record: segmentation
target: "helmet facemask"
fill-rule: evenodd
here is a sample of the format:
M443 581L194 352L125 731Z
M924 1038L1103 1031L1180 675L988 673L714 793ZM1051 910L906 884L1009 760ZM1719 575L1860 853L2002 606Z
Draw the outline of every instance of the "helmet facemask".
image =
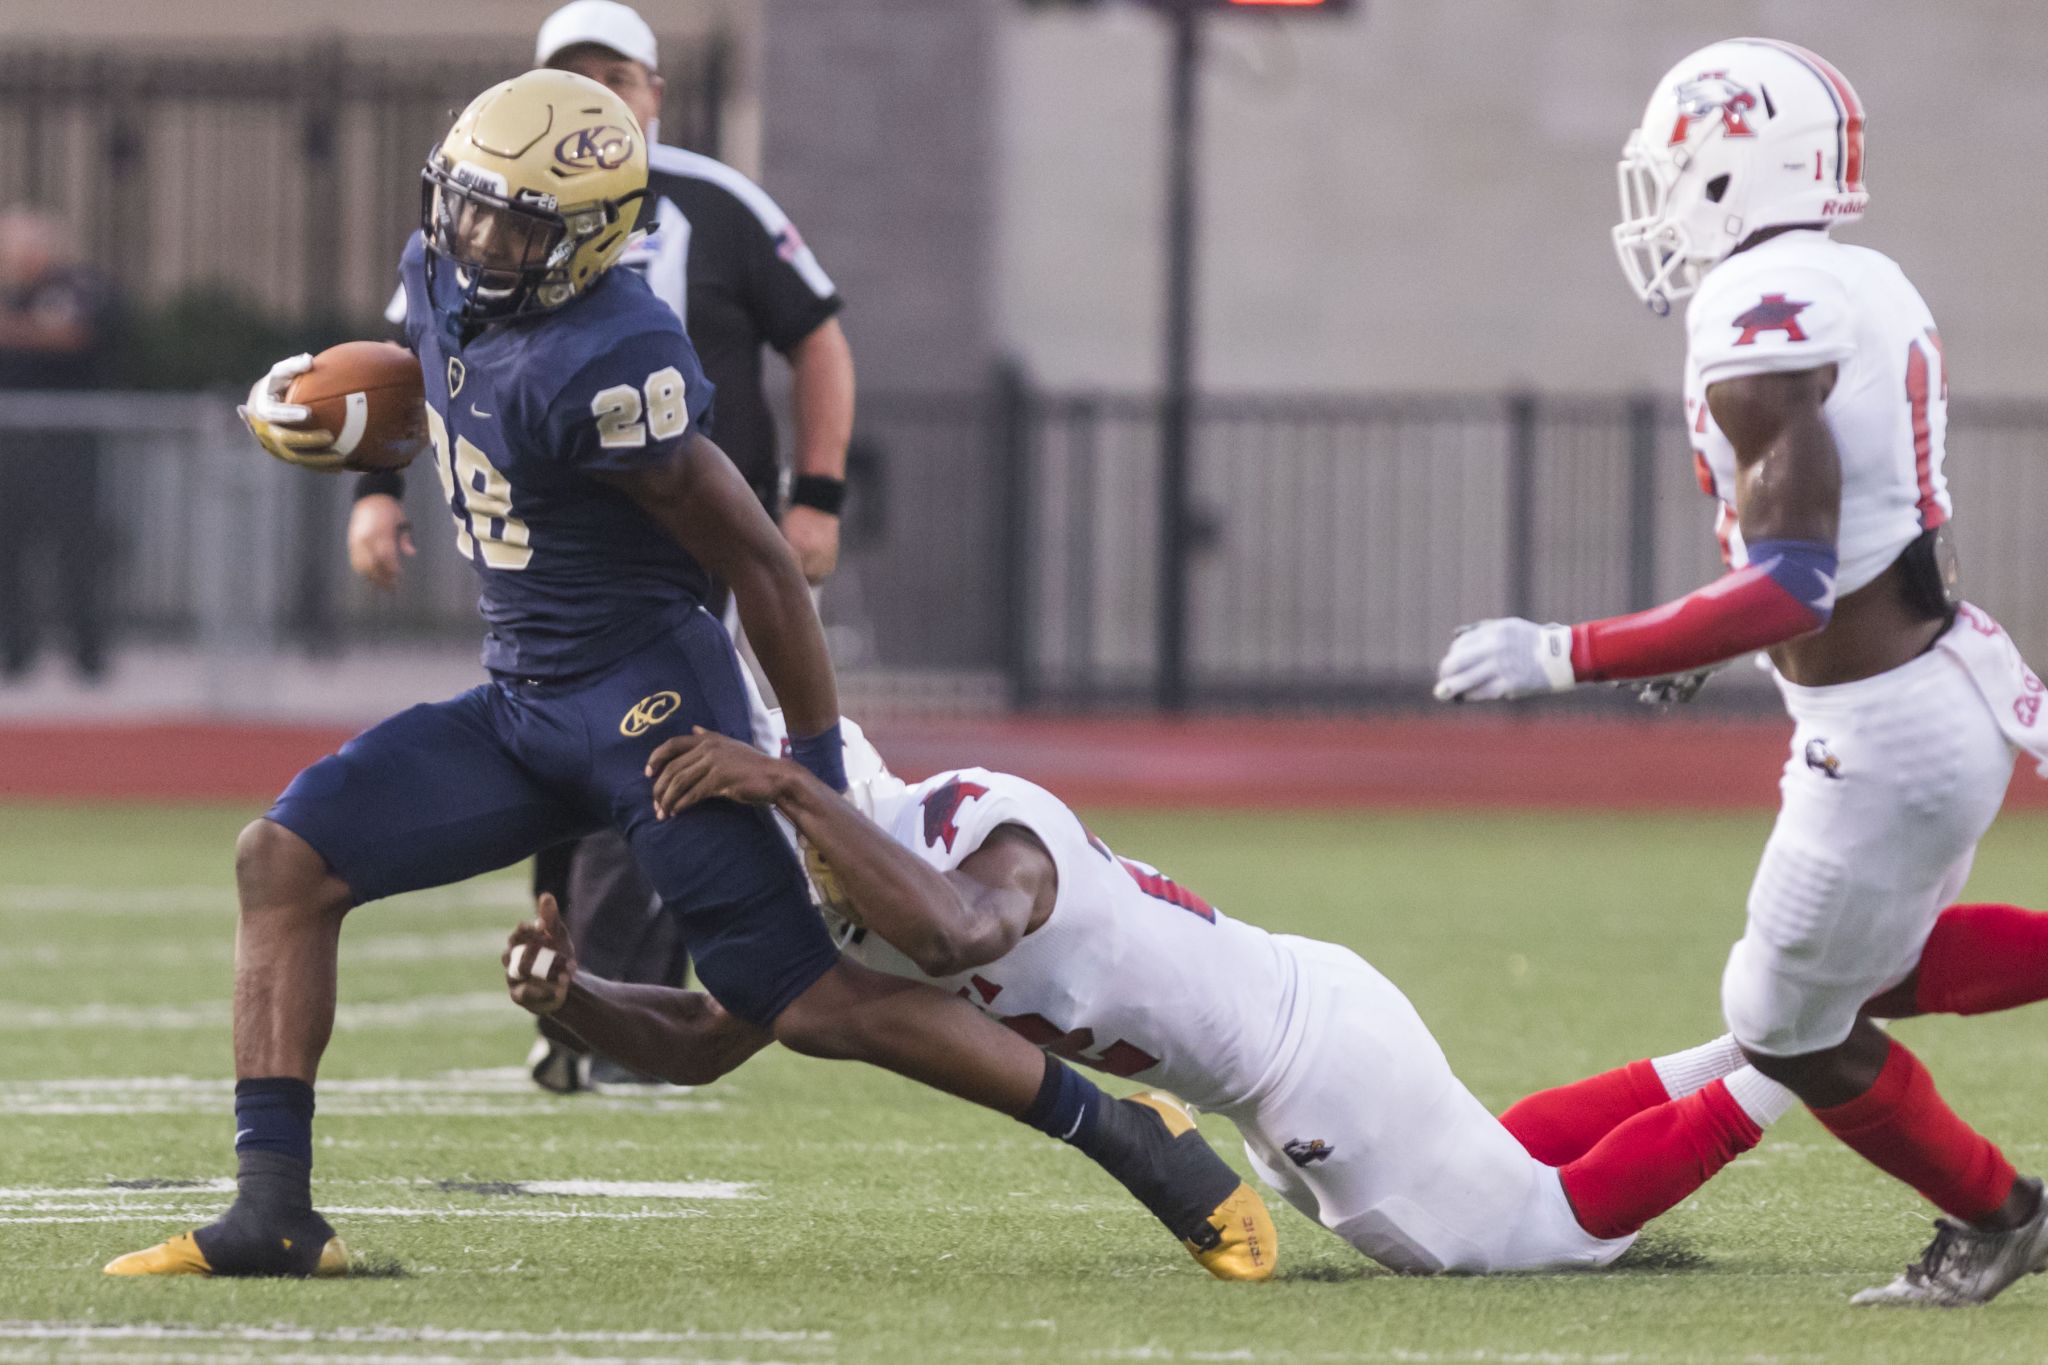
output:
M1707 259L1695 246L1683 212L1675 202L1685 170L1681 158L1652 155L1640 129L1630 133L1617 169L1622 219L1610 232L1623 271L1634 292L1660 317L1669 313L1673 301L1694 293L1705 270L1720 258Z
M1616 175L1622 194L1622 220L1614 226L1614 249L1631 290L1660 317L1671 311L1671 303L1700 290L1700 278L1737 248L1741 219L1729 211L1729 174L1719 174L1704 184L1693 184L1692 159L1681 146L1668 156L1655 156L1640 128L1629 134ZM1710 247L1696 240L1695 226L1703 220L1712 223Z
M488 322L549 311L569 301L577 292L569 270L579 245L618 222L624 205L640 195L563 212L552 197L524 190L507 197L503 180L490 172L462 164L450 166L437 147L422 173L422 230L428 252L430 282L438 258L453 265L459 289L458 313L465 322Z

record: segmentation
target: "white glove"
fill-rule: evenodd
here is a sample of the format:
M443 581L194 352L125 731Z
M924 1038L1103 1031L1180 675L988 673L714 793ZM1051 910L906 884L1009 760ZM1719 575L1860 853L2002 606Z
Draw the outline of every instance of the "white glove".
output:
M336 435L322 430L296 430L295 425L311 419L308 407L283 401L293 379L311 369L313 356L303 353L277 362L251 389L246 404L237 407L237 413L266 452L283 461L314 470L329 471L340 469L346 456L332 449Z
M1569 690L1577 683L1571 664L1571 627L1555 624L1541 625L1519 618L1497 618L1459 628L1439 667L1434 694L1439 701L1474 701L1511 699Z

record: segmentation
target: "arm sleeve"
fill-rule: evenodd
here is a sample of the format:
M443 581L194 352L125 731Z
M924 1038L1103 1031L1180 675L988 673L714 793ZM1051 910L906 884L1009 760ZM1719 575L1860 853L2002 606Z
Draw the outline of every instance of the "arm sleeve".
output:
M552 457L586 472L624 472L664 463L701 426L710 407L713 391L686 336L677 329L650 331L616 341L576 373L551 401L542 425Z
M737 178L727 187L738 202L735 218L747 306L762 334L780 352L787 352L844 306L836 286L787 214L761 187Z
M1746 271L1699 294L1687 317L1689 348L1706 385L1756 374L1808 370L1848 360L1856 351L1854 315L1843 283L1831 273L1806 267L1773 267Z

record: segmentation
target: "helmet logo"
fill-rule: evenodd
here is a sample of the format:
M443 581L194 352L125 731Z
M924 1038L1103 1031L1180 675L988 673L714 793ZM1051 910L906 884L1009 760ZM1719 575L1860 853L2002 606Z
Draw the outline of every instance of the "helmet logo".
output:
M1756 135L1745 117L1759 102L1754 94L1728 78L1725 72L1705 72L1693 80L1681 84L1677 90L1678 116L1669 141L1672 146L1683 143L1692 124L1720 115L1725 135L1729 137L1752 137Z
M643 734L666 721L681 708L682 700L676 691L664 690L643 698L632 706L622 719L619 726L620 734L630 738Z
M557 162L573 171L613 170L625 165L631 157L634 147L632 135L623 129L608 125L600 125L571 132L555 145L554 155Z

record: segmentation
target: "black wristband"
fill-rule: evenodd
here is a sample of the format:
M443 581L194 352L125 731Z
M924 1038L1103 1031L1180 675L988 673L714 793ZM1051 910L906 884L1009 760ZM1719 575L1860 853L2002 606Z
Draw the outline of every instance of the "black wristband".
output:
M405 484L403 472L396 469L365 471L358 476L353 493L353 500L358 501L373 495L388 495L402 500Z
M790 496L790 505L808 507L835 516L840 516L844 504L846 493L845 480L831 476L804 474L796 477L793 483Z

